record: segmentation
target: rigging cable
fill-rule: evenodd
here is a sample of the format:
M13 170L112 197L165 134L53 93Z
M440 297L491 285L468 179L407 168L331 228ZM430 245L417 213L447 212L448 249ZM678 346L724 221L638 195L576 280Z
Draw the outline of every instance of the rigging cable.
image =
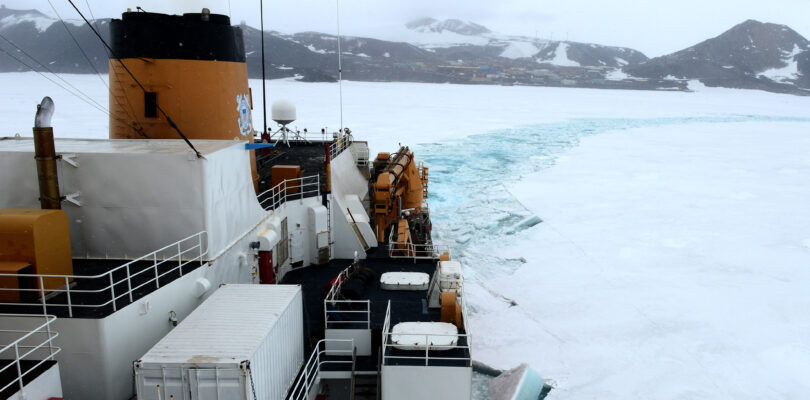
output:
M107 111L101 108L97 105L90 102L86 99L78 94L70 90L56 81L52 79L43 73L15 56L6 50L0 47L0 51L32 71L37 73L57 86L74 96L91 106L101 111L106 113Z
M91 60L69 28L51 1L52 0L48 0L48 2L53 11L62 24L64 28L86 60L90 66L95 72L99 79L109 91L109 86L106 80L104 80L99 71ZM127 122L120 118L115 118L120 122L128 126L136 132L144 137L148 137L143 130L139 121L132 105L129 101L129 97L125 96L128 107L123 106L116 97L111 95L110 97L116 104L124 109L134 121L134 124ZM95 18L90 7L88 0L85 0L92 17L95 23Z
M71 5L88 25L96 36L101 41L111 54L139 87L144 93L149 93L146 89L134 75L103 38L100 33L96 30L94 26L90 24L88 20L75 4L72 0L67 0ZM203 158L203 156L189 140L176 124L162 108L156 101L155 107L161 113L168 123L194 152L198 158Z
M336 9L337 31L338 58L338 77L339 89L340 127L340 131L343 131L344 127L343 122L343 109L342 86L342 61L341 44L340 23L339 4L339 0L336 0Z
M89 0L85 0L85 2L87 6L89 12L94 23L96 22L96 19L92 11L92 9L89 3Z
M117 117L112 116L109 110L80 89L75 86L28 53L2 34L0 34L0 38L12 45L16 49L35 63L74 90L75 92L68 90L61 85L58 85L69 93L102 112L133 129L137 133L146 136L141 129L131 125L122 119ZM33 71L47 78L44 74L6 51L3 52L15 60ZM53 79L48 78L49 81L56 83Z
M108 112L105 107L98 103L89 96L57 74L52 70L21 48L14 43L9 39L4 36L5 35L0 34L0 39L2 39L11 45L16 49L35 63L39 65L43 69L48 72L52 74L64 83L80 94L85 97L99 108L103 109L106 112Z
M264 127L263 134L267 134L267 110L266 93L265 58L264 30L263 15L264 17L263 8L263 0L259 0L260 4L260 25L261 47L261 56L262 78L262 87L263 109L263 119Z
M50 0L47 0L53 11L64 27L66 31L78 48L91 67L96 73L100 80L108 87L106 81L102 78L100 73L87 54L81 46L73 34L67 26L67 25Z

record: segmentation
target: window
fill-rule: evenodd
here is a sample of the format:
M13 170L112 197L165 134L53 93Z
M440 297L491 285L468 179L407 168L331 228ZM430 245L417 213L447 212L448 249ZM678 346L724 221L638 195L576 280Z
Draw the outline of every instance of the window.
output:
M157 111L157 107L156 92L144 92L144 116L147 118L158 118Z

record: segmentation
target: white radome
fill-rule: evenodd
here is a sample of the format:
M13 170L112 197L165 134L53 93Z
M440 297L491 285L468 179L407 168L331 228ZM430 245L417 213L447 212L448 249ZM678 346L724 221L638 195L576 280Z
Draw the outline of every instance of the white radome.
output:
M275 101L272 105L271 110L271 119L280 124L285 125L289 124L296 120L296 109L294 104L290 101L286 99L280 99Z

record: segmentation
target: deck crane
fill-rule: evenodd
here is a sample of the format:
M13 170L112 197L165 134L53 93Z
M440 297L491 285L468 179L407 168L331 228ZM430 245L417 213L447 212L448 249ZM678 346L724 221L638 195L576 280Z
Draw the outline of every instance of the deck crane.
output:
M427 197L428 177L428 169L414 160L413 154L408 147L403 146L395 154L379 153L374 161L371 182L373 189L373 211L378 242L382 243L386 241L385 235L390 227L395 226L396 231L392 235L399 246L409 246L415 244L423 244L428 236L426 234L430 227L428 208L423 202Z

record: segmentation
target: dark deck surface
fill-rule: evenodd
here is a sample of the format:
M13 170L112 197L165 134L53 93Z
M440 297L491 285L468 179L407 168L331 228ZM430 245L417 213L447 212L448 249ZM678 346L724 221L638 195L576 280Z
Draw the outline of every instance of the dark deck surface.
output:
M114 312L112 300L114 292L116 297L122 296L115 301L115 310L121 309L131 303L129 295L120 296L128 292L129 287L135 288L155 277L153 261L143 261L130 264L129 273L131 278L128 283L126 267L113 273L113 289L108 288L110 281L109 274L98 278L77 278L70 285L70 303L73 307L73 318L104 318ZM101 275L130 261L127 260L99 260L73 259L74 275L89 276ZM28 294L23 303L34 303L38 305L0 305L0 313L29 314L43 314L42 300L38 292L21 292ZM68 310L68 296L65 292L53 295L46 294L47 313L62 318L70 317ZM132 292L132 303L158 289L155 282L151 282ZM180 271L176 270L159 278L159 285L163 287L180 277ZM158 274L162 274L178 266L177 261L166 261L158 266ZM190 262L182 267L185 274L199 267L202 263ZM21 282L27 288L37 288L35 281ZM142 271L141 275L133 276ZM92 307L85 305L98 305Z
M38 377L52 367L57 361L49 360L44 362L35 368L33 367L41 361L35 360L20 360L20 367L24 375L22 384L26 385ZM17 367L14 360L0 360L0 369L6 369L0 372L0 389L8 385L18 378L18 374ZM7 399L19 391L19 383L15 382L14 384L4 390L0 391L0 399ZM14 364L7 368L5 367Z
M436 267L435 260L418 260L392 259L385 257L372 257L386 252L381 248L379 252L371 252L370 258L360 261L361 267L370 268L376 272L375 281L368 286L363 297L370 300L373 356L369 357L358 357L358 371L375 371L381 345L381 337L388 301L391 302L390 327L400 322L435 322L441 320L440 309L431 309L427 307L427 291L400 291L382 290L378 279L384 272L424 272L432 277ZM343 270L351 264L351 260L333 260L329 263L321 266L312 266L294 270L286 274L281 283L302 285L305 314L305 354L309 354L316 342L324 337L324 300L329 288L329 283ZM469 365L469 361L434 360L435 357L454 358L462 358L469 357L469 349L456 348L456 349L429 352L431 366L462 366ZM385 356L422 357L419 360L388 358L387 365L425 365L424 351L413 351L390 349ZM459 346L466 346L466 338L460 337ZM366 326L341 326L345 328L363 328Z
M272 187L271 182L272 178L271 170L273 165L300 165L303 176L309 176L320 175L322 184L325 180L325 172L326 146L333 142L313 141L308 143L301 141L290 141L290 146L284 143L276 142L274 147L256 150L256 155L257 171L259 178L259 193L263 193Z

